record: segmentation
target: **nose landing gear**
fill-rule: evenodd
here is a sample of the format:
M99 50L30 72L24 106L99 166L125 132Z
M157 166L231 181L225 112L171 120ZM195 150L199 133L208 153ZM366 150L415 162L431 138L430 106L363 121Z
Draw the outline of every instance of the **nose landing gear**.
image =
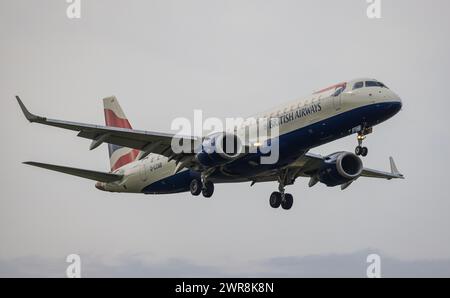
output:
M366 135L372 132L372 128L366 128L358 132L357 137L358 145L355 149L355 153L356 155L366 157L368 154L368 149L367 147L363 147L362 144L363 141L366 137Z
M366 137L365 135L358 133L357 139L358 141L358 145L355 149L355 154L359 156L363 156L363 157L367 156L368 152L368 148L362 146L362 142Z

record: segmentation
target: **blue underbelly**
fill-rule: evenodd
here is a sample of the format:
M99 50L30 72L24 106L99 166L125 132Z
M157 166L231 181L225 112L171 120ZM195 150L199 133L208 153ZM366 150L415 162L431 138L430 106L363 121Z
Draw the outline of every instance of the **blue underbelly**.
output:
M260 164L261 157L261 153L250 154L225 166L224 170L227 174L227 176L221 173L213 174L212 179L230 179L229 175L243 177L250 177L266 171L279 168L289 164L294 161L306 151L310 149L346 136L351 135L353 128L364 123L368 126L374 126L390 118L398 112L401 107L401 103L393 102L384 102L386 103L373 104L342 113L288 133L284 134L279 137L279 158L277 162L273 164ZM172 193L188 191L190 182L193 178L197 178L201 175L194 171L188 170L163 179L148 186L142 191L145 193Z

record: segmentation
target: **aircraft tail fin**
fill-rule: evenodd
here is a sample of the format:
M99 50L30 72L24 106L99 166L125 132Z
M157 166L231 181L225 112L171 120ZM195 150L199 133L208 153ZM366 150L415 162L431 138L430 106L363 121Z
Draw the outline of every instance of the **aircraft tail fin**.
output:
M106 126L122 128L132 129L132 127L121 107L116 97L112 96L103 99L104 110L105 118L105 122ZM115 145L111 144L108 144L108 148L110 161L111 171L114 171L123 166L136 160L140 152L139 150L129 148Z

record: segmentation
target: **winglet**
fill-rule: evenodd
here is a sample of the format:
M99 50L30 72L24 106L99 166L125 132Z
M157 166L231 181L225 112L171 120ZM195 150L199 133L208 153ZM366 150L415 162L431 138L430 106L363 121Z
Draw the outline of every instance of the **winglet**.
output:
M31 113L30 113L21 100L19 96L16 96L16 98L21 109L23 113L27 120L31 122L35 122L39 120L45 120L45 118L37 116Z
M404 178L402 174L399 171L394 161L393 157L391 157L389 158L390 162L391 173L394 175L396 175L402 178Z

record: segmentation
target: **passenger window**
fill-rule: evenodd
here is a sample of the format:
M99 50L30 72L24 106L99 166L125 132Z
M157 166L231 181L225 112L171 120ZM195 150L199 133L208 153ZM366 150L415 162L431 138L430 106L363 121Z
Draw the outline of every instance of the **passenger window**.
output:
M364 82L360 81L362 82L358 82L354 84L353 89L354 90L361 88L364 86Z

